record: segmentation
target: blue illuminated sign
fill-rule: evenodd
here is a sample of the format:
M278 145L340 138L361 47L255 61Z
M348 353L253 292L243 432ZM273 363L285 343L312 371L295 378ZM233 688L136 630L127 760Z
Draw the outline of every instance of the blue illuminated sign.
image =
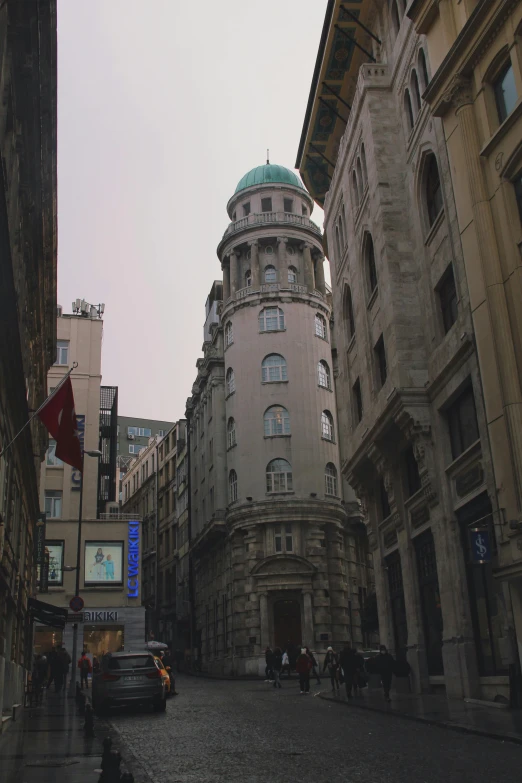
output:
M486 564L491 562L491 542L489 530L482 528L472 528L470 531L471 555L471 559L474 564Z
M127 596L130 598L138 598L139 590L140 548L140 523L136 521L129 521L128 534L128 578L127 585L128 591Z

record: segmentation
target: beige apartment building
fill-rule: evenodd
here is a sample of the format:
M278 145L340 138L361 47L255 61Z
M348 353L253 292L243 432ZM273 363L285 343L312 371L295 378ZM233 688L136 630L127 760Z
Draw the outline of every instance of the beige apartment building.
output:
M331 333L331 303L324 279L322 233L310 218L314 203L298 177L290 170L267 162L244 175L226 206L231 221L217 249L224 280L215 282L207 299L203 352L186 410L189 437L191 554L193 574L194 636L204 670L216 673L263 673L265 664L265 646L296 647L305 643L321 653L330 644L339 645L348 639L361 646L361 607L372 580L358 503L341 477Z
M412 664L412 687L418 691L443 691L450 697L509 697L509 667L514 663L510 593L497 577L510 535L499 495L499 475L494 461L495 441L507 448L508 436L494 437L489 423L502 417L501 407L491 408L488 398L494 356L480 374L481 339L474 311L486 288L477 275L477 244L490 248L484 236L473 247L474 260L466 259L471 245L464 238L459 194L466 176L476 177L461 146L452 161L447 129L427 104L441 59L424 36L425 26L417 31L405 12L405 0L348 2L330 1L328 5L297 161L303 177L315 199L324 206L326 239L332 279L340 444L343 475L361 500L374 561L381 641ZM409 10L423 5L431 14L444 13L452 3L413 3ZM452 173L458 165L468 169L452 182ZM477 559L477 548L484 548L484 558ZM471 3L452 4L461 11ZM474 218L469 210L465 225Z
M407 12L418 33L424 36L431 65L431 79L423 96L434 122L441 122L447 146L457 211L456 226L462 244L478 358L481 371L488 435L492 453L496 494L499 512L494 518L498 552L493 577L502 583L507 599L512 599L520 661L522 657L522 386L522 267L522 4L519 0L488 0L431 2L427 0L413 0Z

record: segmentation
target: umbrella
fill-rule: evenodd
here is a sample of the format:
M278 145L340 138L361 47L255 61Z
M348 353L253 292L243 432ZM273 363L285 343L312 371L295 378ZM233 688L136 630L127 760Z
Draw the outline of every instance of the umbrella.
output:
M153 650L164 650L168 649L168 645L164 643L157 641L150 641L146 643L146 649Z

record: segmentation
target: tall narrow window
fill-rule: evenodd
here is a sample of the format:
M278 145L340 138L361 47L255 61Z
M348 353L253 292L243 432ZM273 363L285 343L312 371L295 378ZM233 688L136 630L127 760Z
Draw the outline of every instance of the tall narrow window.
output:
M334 440L334 426L333 417L329 410L327 410L322 412L321 417L321 429L322 437L327 440L332 441Z
M517 102L518 98L515 81L513 67L510 60L493 83L493 88L495 96L498 115L501 124L513 110Z
M375 256L373 240L370 234L366 235L365 249L366 263L368 284L370 293L371 295L377 286L377 276L375 260Z
M271 212L272 210L272 199L268 197L266 198L262 198L261 203L262 212Z
M327 389L331 389L331 381L330 370L328 365L326 361L322 360L318 364L317 368L318 376L318 385L322 387Z
M229 368L227 372L226 378L227 390L227 394L229 395L235 392L236 389L234 372L232 368Z
M233 329L232 322L228 321L225 327L225 346L227 347L233 343Z
M297 271L296 267L292 266L289 266L288 271L288 282L292 284L296 284L297 282Z
M365 182L363 176L362 167L360 158L358 158L356 164L358 180L360 184L361 195L361 197L364 192L365 188Z
M236 435L235 422L234 418L230 417L227 424L227 448L231 448L236 445Z
M265 266L264 275L265 283L272 283L277 281L277 275L275 267L271 265Z
M293 552L293 545L292 524L285 524L284 526L280 525L276 525L274 529L274 544L275 552L279 553L284 551L289 552Z
M262 382L265 383L287 381L287 365L284 357L278 354L270 354L262 361Z
M58 340L56 344L57 346L57 356L55 364L59 365L63 365L67 366L69 362L68 356L69 346L69 341Z
M48 518L61 518L62 512L62 491L55 491L45 489L45 512Z
M343 253L346 245L345 231L344 222L344 206L345 205L341 204L338 221L340 232L340 236L341 246Z
M233 502L237 500L238 496L237 474L235 470L231 470L229 474L229 502Z
M352 297L351 293L351 289L348 285L345 290L344 303L344 314L345 322L349 339L351 340L355 333L355 322L354 318Z
M243 212L244 216L248 216L250 213L250 202L245 202L247 203L243 204Z
M337 488L337 469L333 463L327 463L325 470L325 495L337 496L338 493Z
M262 310L259 315L259 328L260 332L283 330L285 327L284 311L280 308L274 307L269 307Z
M381 389L385 384L387 376L387 371L386 356L383 335L381 335L374 348L377 380Z
M252 285L252 274L251 270L247 270L245 274L245 287L251 287Z
M421 98L418 78L417 73L414 68L412 72L411 82L414 98L416 105L416 112L418 113L421 108Z
M264 433L266 437L273 437L290 434L290 417L287 409L281 406L272 406L264 413Z
M426 162L426 171L425 190L426 202L429 225L431 227L437 218L443 207L442 193L440 179L437 162L434 154L430 154Z
M274 543L275 553L279 553L283 551L282 542L282 529L280 525L279 525L274 528Z
M267 465L266 474L266 484L268 493L292 491L293 487L293 479L291 466L285 459L274 459Z
M361 392L360 379L357 379L355 383L352 388L353 394L354 413L356 425L362 420L363 412L362 394Z
M341 263L342 254L341 253L340 234L338 225L336 225L335 228L335 239L337 255L337 259L338 265Z
M391 7L391 12L392 24L396 35L398 34L400 27L400 19L399 12L397 4L397 0L392 0Z
M409 89L406 89L404 95L404 104L406 115L408 131L412 131L414 124L414 116L411 98Z
M447 410L447 417L450 435L451 447L453 459L455 459L475 442L479 439L479 434L474 397L472 388L470 385L454 402Z
M418 60L421 77L423 84L422 83L423 91L427 89L429 83L429 79L426 58L424 50L421 48L419 52L419 60Z
M367 166L365 152L365 148L364 144L362 144L361 149L361 157L363 173L365 184L369 183L368 182Z
M452 263L450 263L438 286L438 293L443 324L445 333L448 333L452 326L456 321L458 316L457 295L455 282Z
M284 198L284 212L287 213L292 213L293 211L293 200L289 198Z
M327 339L327 329L326 320L321 314L317 313L315 316L315 334L323 339Z

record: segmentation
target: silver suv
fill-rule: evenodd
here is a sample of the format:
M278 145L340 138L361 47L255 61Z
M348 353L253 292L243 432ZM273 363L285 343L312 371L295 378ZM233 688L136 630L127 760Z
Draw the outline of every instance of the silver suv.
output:
M123 705L131 702L140 703L148 703L152 705L155 711L164 711L166 707L166 695L162 674L151 653L131 653L119 652L106 654L101 660L100 669L93 677L92 696L92 707L98 712L105 712L110 706Z

